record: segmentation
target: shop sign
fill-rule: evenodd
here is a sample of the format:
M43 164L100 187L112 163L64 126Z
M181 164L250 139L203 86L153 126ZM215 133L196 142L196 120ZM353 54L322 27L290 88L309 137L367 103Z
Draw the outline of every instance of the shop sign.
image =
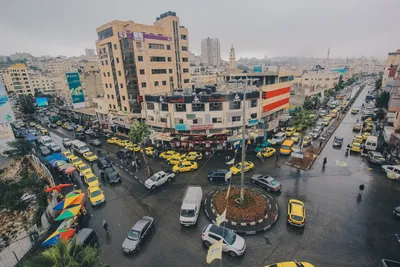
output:
M185 131L186 129L186 124L176 124L175 127L176 130L181 131Z
M196 118L196 114L186 114L186 119L191 120L197 119Z
M202 125L191 125L191 130L206 130L213 129L214 125L212 124L204 124Z
M258 124L259 122L259 120L257 119L253 119L248 121L248 126L253 126Z

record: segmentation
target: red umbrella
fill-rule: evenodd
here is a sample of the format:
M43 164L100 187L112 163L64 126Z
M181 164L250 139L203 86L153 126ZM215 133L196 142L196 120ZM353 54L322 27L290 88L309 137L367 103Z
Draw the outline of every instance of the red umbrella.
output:
M65 171L66 174L71 174L77 169L74 167L68 167Z
M62 189L62 188L66 187L73 186L73 184L59 184L59 185L52 187L46 189L45 191L47 192L51 192L56 190L56 191L60 192Z

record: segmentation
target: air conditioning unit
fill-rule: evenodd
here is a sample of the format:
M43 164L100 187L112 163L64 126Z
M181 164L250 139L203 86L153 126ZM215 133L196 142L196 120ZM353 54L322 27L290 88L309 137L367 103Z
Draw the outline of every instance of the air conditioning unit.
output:
M178 109L179 108L182 108L184 106L181 104L177 104Z

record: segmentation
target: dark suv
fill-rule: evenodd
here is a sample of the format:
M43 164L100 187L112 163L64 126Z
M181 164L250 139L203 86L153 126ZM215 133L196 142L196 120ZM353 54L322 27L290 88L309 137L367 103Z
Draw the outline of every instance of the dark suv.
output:
M97 246L98 244L98 238L95 231L93 229L89 228L82 228L77 235L77 241L80 245L85 246Z
M225 182L225 176L228 171L229 170L223 169L216 169L218 170L214 170L208 173L208 177L207 175L208 180L213 181L220 181Z
M98 157L97 165L100 170L101 174L103 171L103 170L107 168L112 166L111 162L107 159L104 157L100 157L99 159Z
M134 155L133 154L130 150L126 149L120 149L116 154L117 158L121 159L125 159L130 158Z
M102 173L102 174L109 184L110 183L116 183L121 182L121 178L120 176L115 169L111 166L109 167L104 169Z

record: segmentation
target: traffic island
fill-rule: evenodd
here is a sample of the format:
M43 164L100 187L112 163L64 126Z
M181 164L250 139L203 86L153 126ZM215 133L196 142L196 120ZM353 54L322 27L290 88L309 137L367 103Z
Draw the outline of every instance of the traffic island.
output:
M277 204L273 198L263 191L253 188L245 188L244 195L244 201L239 204L240 194L240 187L231 187L228 198L227 200L226 198L228 187L222 187L209 193L204 202L205 212L208 218L214 223L216 223L216 218L222 214L226 210L226 220L221 225L242 234L255 234L258 232L268 230L277 221L279 212Z

